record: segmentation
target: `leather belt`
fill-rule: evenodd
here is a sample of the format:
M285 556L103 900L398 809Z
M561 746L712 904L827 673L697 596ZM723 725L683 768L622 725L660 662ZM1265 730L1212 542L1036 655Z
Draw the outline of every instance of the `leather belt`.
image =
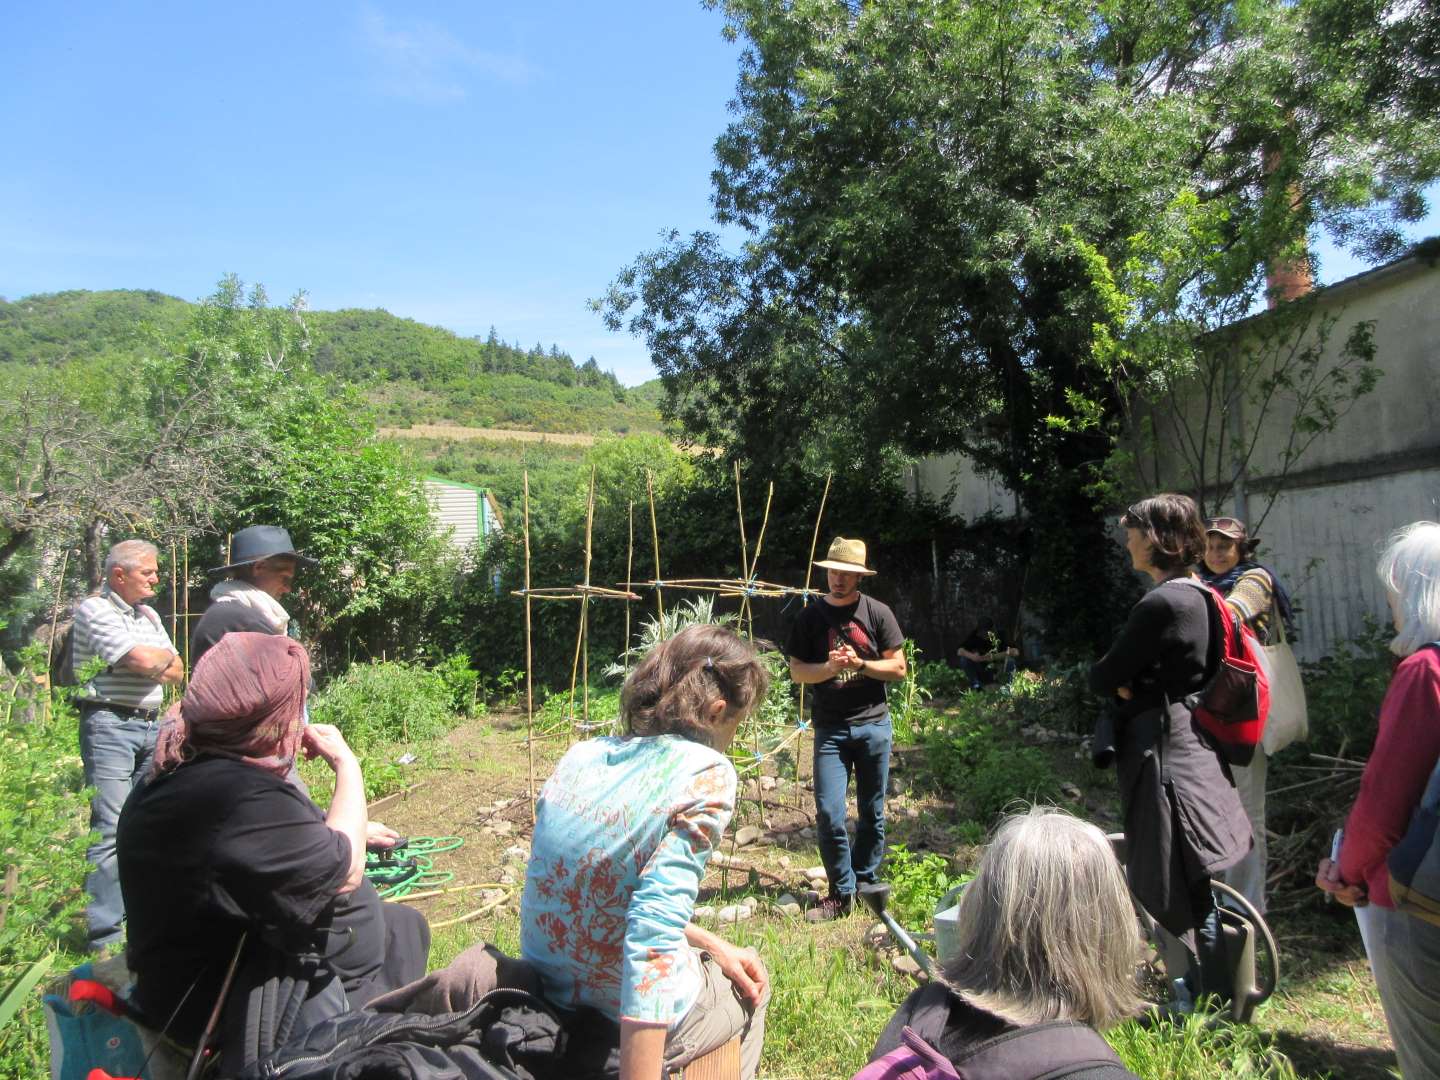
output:
M86 707L113 712L119 716L154 721L158 719L160 710L157 708L147 709L94 699L82 699L80 703L82 708Z

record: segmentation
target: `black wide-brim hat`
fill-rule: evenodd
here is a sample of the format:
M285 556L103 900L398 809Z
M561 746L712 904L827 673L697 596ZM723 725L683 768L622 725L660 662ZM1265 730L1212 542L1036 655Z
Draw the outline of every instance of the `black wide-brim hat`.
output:
M217 575L273 557L286 556L296 559L299 565L313 567L318 563L295 549L287 529L274 526L256 525L237 531L231 539L230 564L210 569L207 574Z

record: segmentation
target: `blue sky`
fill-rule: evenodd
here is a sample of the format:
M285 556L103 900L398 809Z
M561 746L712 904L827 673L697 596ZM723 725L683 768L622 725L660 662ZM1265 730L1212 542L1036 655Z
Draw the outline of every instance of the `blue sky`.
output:
M616 5L576 2L303 4L79 3L11 4L0 47L0 115L5 116L5 167L0 170L0 294L9 298L70 288L156 288L191 300L207 294L225 271L263 284L277 301L304 287L316 308L376 307L468 334L484 334L493 323L504 340L558 345L581 361L591 355L631 385L653 375L641 342L608 332L586 305L627 261L656 243L661 230L710 228L709 183L713 141L727 122L740 47L723 41L721 17L695 0L632 0ZM1361 268L1322 245L1322 279L1330 282ZM1435 213L1415 235L1440 231Z

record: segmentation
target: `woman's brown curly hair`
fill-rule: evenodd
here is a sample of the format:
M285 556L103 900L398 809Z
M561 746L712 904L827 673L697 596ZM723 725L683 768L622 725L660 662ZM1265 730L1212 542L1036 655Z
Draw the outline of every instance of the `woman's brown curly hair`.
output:
M705 710L717 695L725 700L728 712L747 714L765 697L770 679L755 647L727 628L710 624L690 625L652 650L625 682L621 696L621 715L629 735L646 736L673 734L712 746L713 731Z

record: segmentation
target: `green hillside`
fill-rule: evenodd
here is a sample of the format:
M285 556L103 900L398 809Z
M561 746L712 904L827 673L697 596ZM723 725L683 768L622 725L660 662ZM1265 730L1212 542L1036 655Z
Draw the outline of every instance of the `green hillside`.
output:
M363 387L384 426L445 422L480 427L504 427L549 432L660 431L658 381L628 390L592 359L580 364L554 346L525 348L503 343L493 329L486 339L466 337L377 309L308 312L313 361L317 370ZM156 291L125 290L94 292L76 290L0 302L0 364L19 365L142 355L174 337L188 319L192 304Z

